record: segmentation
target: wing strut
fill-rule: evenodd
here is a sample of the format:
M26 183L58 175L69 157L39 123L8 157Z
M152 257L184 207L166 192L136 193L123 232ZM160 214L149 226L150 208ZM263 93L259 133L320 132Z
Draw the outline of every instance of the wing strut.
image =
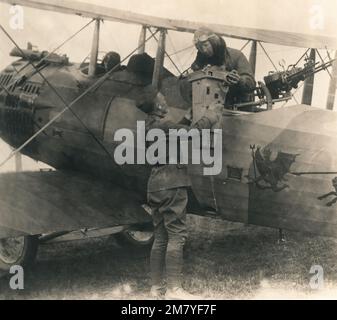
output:
M141 31L140 33L138 47L139 47L138 52L138 54L142 54L146 52L145 51L146 47L145 48L146 40L146 34L147 28L144 24L141 29Z
M16 172L21 172L22 170L22 157L21 153L16 153L15 156L15 168Z
M64 111L69 110L85 129L99 146L100 146L107 155L113 159L112 155L110 153L104 145L96 136L84 123L81 119L74 111L71 107L72 105L68 104L66 101L55 88L41 72L25 55L25 54L15 41L4 28L0 23L0 28L4 33L21 53L23 57L27 60L28 60L31 65L45 82L56 95L60 100L65 107ZM22 149L22 145L21 147L11 152L10 156L6 159L4 161L0 166L8 160L9 160L14 153L15 156L18 152L20 148ZM42 129L46 130L42 128L38 131L40 133ZM63 112L63 111L59 113L60 114L64 113ZM31 139L27 140L28 141ZM25 144L28 142L24 143Z
M93 38L92 47L91 51L89 68L88 75L92 77L93 76L95 76L97 67L97 62L99 47L99 39L100 25L100 21L99 19L95 19L95 26Z
M158 42L158 46L155 63L153 74L152 82L152 86L156 89L159 89L160 84L160 80L163 68L165 55L165 50L166 36L167 30L165 29L161 29L159 38Z
M311 105L312 105L313 92L314 86L315 75L314 74L308 78L304 81L304 84L302 96L302 104ZM316 60L316 51L315 49L311 49L310 52L309 59L313 61L315 64Z
M328 91L327 108L329 110L334 110L335 98L337 83L337 50L335 53L335 59L333 63L332 71L332 75L330 80L329 91Z
M257 53L257 41L253 40L252 43L249 59L249 62L250 64L254 75L256 75L256 71Z
M102 77L99 79L92 85L76 98L68 105L66 106L48 122L41 128L36 132L20 146L10 153L7 158L0 163L0 168L10 160L14 156L24 148L40 134L43 132L60 117L75 104L79 101L86 95L93 90L96 89L106 81L110 76L112 72L114 72L117 67L126 60L132 55L140 49L138 47L134 50L121 61L119 65L117 65L108 72ZM20 49L12 39L0 23L0 29L2 29L5 34L14 42L16 46ZM149 36L146 40L147 43L150 39L154 36Z
M175 62L174 61L165 49L165 54L167 58L168 58L179 74L180 75L182 75L182 73ZM148 30L153 36L157 43L158 43L159 40L157 38L151 30L149 27Z

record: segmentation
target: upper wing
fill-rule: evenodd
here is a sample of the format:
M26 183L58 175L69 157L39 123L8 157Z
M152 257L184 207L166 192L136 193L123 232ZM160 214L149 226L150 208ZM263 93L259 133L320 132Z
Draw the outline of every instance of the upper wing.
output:
M46 10L59 12L69 14L74 14L90 18L97 18L107 20L144 25L171 30L186 32L193 32L201 27L207 27L211 29L215 32L224 36L240 39L254 40L288 46L310 48L320 48L337 49L337 38L333 37L297 33L251 28L202 23L171 19L167 19L110 8L81 2L64 0L0 0L0 1L14 5L21 5Z
M70 231L85 228L94 228L133 224L151 221L151 217L142 209L142 197L134 192L120 188L113 184L77 175L72 172L52 171L54 172L30 172L0 174L0 239L22 235L33 235L61 231Z

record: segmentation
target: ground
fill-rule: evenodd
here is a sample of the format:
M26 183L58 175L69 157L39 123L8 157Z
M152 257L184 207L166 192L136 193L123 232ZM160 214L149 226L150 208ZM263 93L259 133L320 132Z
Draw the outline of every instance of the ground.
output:
M190 236L185 250L184 285L190 292L204 295L206 299L240 299L337 298L337 240L290 232L286 233L286 243L278 243L278 230L230 223L198 217L189 216ZM0 299L147 299L147 292L149 288L149 260L148 253L136 251L128 251L118 246L113 237L44 245L40 247L36 263L30 272L25 272L25 290L15 291L9 289L8 278L0 278ZM324 288L320 290L310 289L310 268L314 265L322 265L324 272Z

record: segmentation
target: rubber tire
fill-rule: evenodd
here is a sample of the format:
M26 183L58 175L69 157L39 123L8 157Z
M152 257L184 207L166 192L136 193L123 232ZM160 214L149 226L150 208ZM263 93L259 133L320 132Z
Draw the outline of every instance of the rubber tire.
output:
M24 236L24 248L22 254L16 262L14 263L9 264L0 259L0 270L1 272L5 272L7 273L10 269L10 267L14 265L18 265L27 268L31 266L34 262L37 255L38 248L39 244L39 241L38 236Z

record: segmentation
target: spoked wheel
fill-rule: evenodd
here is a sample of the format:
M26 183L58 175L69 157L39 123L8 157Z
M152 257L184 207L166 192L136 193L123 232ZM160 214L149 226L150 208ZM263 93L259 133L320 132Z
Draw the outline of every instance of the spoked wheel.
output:
M151 249L154 238L153 231L151 230L141 230L129 229L115 235L115 238L118 244L123 247L138 249L142 249L146 250Z
M34 261L36 257L39 242L37 236L21 236L23 237L12 238L0 239L0 270L5 272L9 271L11 266L15 265L19 265L23 267L30 266Z

